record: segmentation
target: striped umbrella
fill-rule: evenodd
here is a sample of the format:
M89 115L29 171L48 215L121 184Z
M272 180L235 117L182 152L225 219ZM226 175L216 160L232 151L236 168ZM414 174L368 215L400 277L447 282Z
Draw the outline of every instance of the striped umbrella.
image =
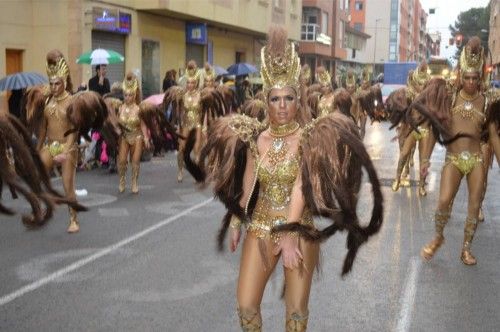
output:
M31 86L43 84L48 83L48 79L44 76L38 73L34 72L20 72L7 76L0 80L0 91L22 89Z
M76 63L81 64L89 64L93 65L106 64L112 64L122 62L124 61L124 56L112 50L108 50L99 48L94 50L90 52L87 52L81 55L77 58Z

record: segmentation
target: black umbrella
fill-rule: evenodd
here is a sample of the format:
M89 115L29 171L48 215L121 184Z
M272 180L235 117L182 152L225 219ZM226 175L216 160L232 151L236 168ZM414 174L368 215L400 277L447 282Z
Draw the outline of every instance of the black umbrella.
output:
M46 77L38 73L34 72L20 72L7 76L0 80L0 91L22 89L31 86L43 84L47 83L48 81Z

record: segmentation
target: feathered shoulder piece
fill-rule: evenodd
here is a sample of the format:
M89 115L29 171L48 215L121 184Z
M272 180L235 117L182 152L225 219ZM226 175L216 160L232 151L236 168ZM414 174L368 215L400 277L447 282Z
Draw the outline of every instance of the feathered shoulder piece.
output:
M90 142L88 134L91 128L96 130L100 130L108 117L108 108L102 97L98 93L91 91L83 91L72 96L72 100L67 109L67 118L74 128L65 133L65 135L73 132L77 132Z
M34 228L42 226L52 217L55 204L66 204L80 211L87 209L75 201L64 196L52 187L49 175L41 160L39 155L35 147L32 142L31 134L27 131L18 119L11 115L4 115L0 114L0 193L4 184L10 188L13 198L17 198L17 193L21 194L28 202L31 206L32 214L28 215L23 215L22 220L26 227L30 228ZM0 200L0 214L12 215L16 212L4 205L2 200ZM8 150L12 151L11 155Z
M408 88L404 87L391 92L386 101L386 109L389 115L389 120L391 123L391 129L397 126L400 122L404 120L405 115L412 100L408 96Z
M256 152L256 140L258 136L266 127L256 119L243 115L236 114L216 119L208 128L206 143L201 152L199 162L195 163L190 157L195 141L195 130L191 131L187 140L184 155L184 160L186 164L186 168L199 183L212 184L215 197L223 203L228 211L223 219L218 238L219 250L223 249L223 241L228 228L231 216L235 214L242 222L248 222L249 218L239 204L243 191L243 177L247 161L247 154L249 149Z
M458 134L453 136L450 132L449 127L449 123L451 116L451 108L453 104L456 93L456 89L449 85L445 79L439 78L432 78L426 85L423 90L409 106L410 112L408 112L406 118L407 122L412 128L418 132L418 126L424 121L429 121L437 141L441 144L447 145L461 137L469 137L465 134ZM416 122L414 112L421 114Z
M338 112L315 119L303 128L301 143L301 166L302 190L307 206L313 215L325 217L331 220L331 225L322 230L316 230L311 227L294 222L275 227L274 232L298 231L306 240L315 241L324 241L337 231L348 230L347 243L348 253L344 262L342 274L348 273L352 267L358 248L381 228L383 216L383 199L378 178L374 167L360 137L359 129L350 118ZM357 206L362 176L362 167L366 170L372 187L373 201L372 216L367 226L361 226L357 214Z
M163 110L167 110L168 108L172 109L171 123L180 126L181 120L180 111L181 113L181 105L183 97L185 91L183 87L179 86L171 86L167 91L164 96L162 107Z
M22 123L26 126L30 133L37 133L38 129L42 122L43 118L43 112L50 95L50 91L47 85L41 86L36 86L29 88L24 96L23 95L21 106L22 112Z
M222 93L218 90L213 88L206 87L201 90L200 96L200 100L203 112L203 113L208 115L207 119L210 121L218 117L224 116L225 114L229 113L229 108L230 106L226 104L226 101Z

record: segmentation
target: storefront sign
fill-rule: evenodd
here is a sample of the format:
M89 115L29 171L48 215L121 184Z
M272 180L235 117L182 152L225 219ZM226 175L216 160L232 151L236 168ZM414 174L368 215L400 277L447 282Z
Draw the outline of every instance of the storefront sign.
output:
M131 14L125 13L120 11L116 9L109 9L97 7L93 7L93 29L114 32L124 34L129 34L131 31Z
M186 43L197 44L206 45L208 40L207 37L207 28L206 24L202 23L186 23Z

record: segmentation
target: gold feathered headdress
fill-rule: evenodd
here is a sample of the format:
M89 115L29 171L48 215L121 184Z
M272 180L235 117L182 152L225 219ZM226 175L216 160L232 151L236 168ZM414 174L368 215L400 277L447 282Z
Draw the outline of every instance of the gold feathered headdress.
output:
M351 88L356 86L356 77L354 73L350 71L347 73L346 80L346 86L347 88Z
M310 84L311 80L311 70L308 64L304 64L301 69L301 73L300 75L302 82L305 82L306 84Z
M364 68L361 75L361 79L362 83L370 83L370 74L368 70L368 69Z
M431 77L427 70L428 69L427 65L424 61L422 64L413 71L411 75L411 79L413 83L421 87L423 87L431 78Z
M286 30L282 27L272 27L269 32L268 40L268 44L261 49L261 75L263 83L263 89L267 98L271 89L289 87L293 88L299 98L300 96L300 87L299 78L301 69L300 60L293 44L288 41Z
M321 66L316 69L316 77L318 82L323 86L330 86L331 84L331 77L329 72L323 67Z
M215 80L216 76L215 69L214 71L213 67L208 64L206 64L204 68L204 80L206 80L210 81Z
M138 81L134 74L128 74L125 78L122 84L123 93L132 93L136 94L139 84L138 86Z
M187 80L196 80L196 82L199 82L200 75L200 71L199 71L196 63L194 60L190 60L188 63L185 74Z
M472 37L463 49L461 53L460 60L460 66L461 74L467 73L478 72L481 78L483 73L484 55L484 50L481 44L481 40L477 37Z
M61 79L66 82L66 80L69 74L69 68L64 58L60 57L58 61L54 64L51 64L47 63L46 66L46 70L49 80L56 79Z

